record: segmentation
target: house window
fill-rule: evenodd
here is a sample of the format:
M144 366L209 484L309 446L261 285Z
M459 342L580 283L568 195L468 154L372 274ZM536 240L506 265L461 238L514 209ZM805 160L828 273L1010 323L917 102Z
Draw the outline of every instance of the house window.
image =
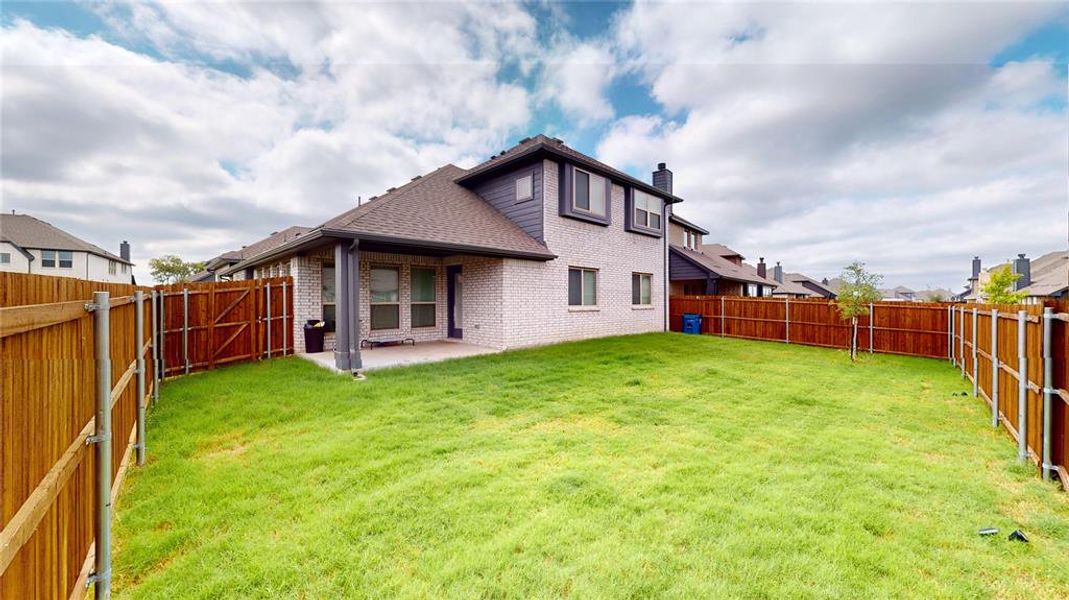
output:
M336 291L335 270L333 265L322 267L321 280L321 293L322 319L324 322L325 331L335 331L336 323Z
M606 181L603 177L575 168L574 173L573 208L600 216L606 216Z
M371 322L370 326L372 330L383 329L399 329L399 269L395 267L373 267L371 271Z
M9 264L11 261L11 254L6 252L4 253L0 253L0 264Z
M751 297L755 297L759 295L758 292L758 284L747 284L746 289L746 295Z
M42 250L42 259L41 266L54 268L56 265L56 250Z
M646 193L638 190L634 190L634 221L637 226L658 230L661 228L661 214L662 208L661 199Z
M122 273L125 274L128 272L129 265L125 264L127 263L122 263L121 268Z
M528 200L533 198L533 175L529 174L516 180L516 201L518 202Z
M411 296L411 327L433 327L436 323L436 271L432 268L412 268L410 276L411 282L410 292Z
M652 305L652 275L643 273L632 273L632 305Z
M117 271L117 262L113 260L109 260L108 267L108 271L110 275L115 275Z
M569 268L569 275L568 300L570 306L595 306L597 303L597 271L592 269L574 268Z

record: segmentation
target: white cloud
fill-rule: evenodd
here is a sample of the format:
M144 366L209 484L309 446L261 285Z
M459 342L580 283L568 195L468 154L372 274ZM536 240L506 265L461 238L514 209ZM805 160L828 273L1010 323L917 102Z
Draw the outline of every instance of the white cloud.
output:
M544 64L541 94L544 100L553 101L581 128L609 120L614 116L614 110L606 95L608 88L617 74L616 60L609 48L597 43L585 43L566 36L559 38L547 53Z
M645 76L657 100L679 116L649 115L618 119L598 144L600 159L638 170L663 160L675 171L675 190L688 200L678 212L708 227L715 238L749 254L782 260L788 269L831 275L854 258L866 259L898 284L959 286L973 253L1000 258L1024 251L1033 255L1066 245L1066 194L1064 166L1069 160L1065 112L1044 103L1065 95L1065 76L1043 59L994 67L988 62L1002 48L1059 12L1060 6L1048 3L988 4L719 4L711 5L639 3L622 16L613 34L618 53Z

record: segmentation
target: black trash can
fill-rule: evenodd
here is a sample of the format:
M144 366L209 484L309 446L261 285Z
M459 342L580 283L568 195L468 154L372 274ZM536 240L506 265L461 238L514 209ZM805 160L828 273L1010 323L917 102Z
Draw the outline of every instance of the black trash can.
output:
M305 348L305 353L315 353L322 352L324 347L324 339L325 327L317 327L316 325L322 321L315 319L309 319L303 327L304 332Z

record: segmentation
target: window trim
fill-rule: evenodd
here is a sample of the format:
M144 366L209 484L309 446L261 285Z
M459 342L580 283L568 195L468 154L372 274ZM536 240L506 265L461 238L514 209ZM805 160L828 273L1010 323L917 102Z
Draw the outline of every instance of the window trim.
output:
M593 182L595 178L602 179L603 186L608 186L611 191L611 183L607 178L600 175L589 170L577 167L573 167L571 207L572 210L598 218L606 218L609 211L610 203L607 198L603 200L603 206L604 212L599 212L592 210L592 208L585 209L577 206L576 202L577 180L575 173L582 173L586 175L588 180L588 200L592 207L595 196L591 194L592 188L589 184ZM611 194L605 192L605 187L602 188L603 195L608 196Z
M58 250L56 263L58 268L65 269L72 269L74 260L74 252L69 250ZM69 264L64 265L65 261Z
M632 288L632 306L640 307L653 306L653 277L652 273L636 272L632 272L632 278L631 282ZM648 296L646 302L642 302L642 282L644 278L648 283ZM638 282L639 302L635 303L635 285L636 281Z
M558 215L562 217L570 218L603 226L612 225L612 191L614 183L611 178L585 168L579 168L570 163L562 162L559 165L559 177L558 194L559 198ZM605 199L605 213L601 214L584 209L574 207L575 173L576 169L593 176L601 177L605 183L604 189Z
M568 269L567 294L569 308L576 309L590 309L598 307L599 295L598 289L600 282L600 273L599 269L587 267L570 266ZM580 274L579 304L573 304L571 301L571 272L578 271ZM593 303L589 304L585 303L586 295L586 278L585 274L589 272L594 274L594 286Z
M657 195L636 189L632 186L627 186L625 190L625 230L631 232L659 238L663 236L666 222L665 213L666 201ZM639 210L636 197L639 193L647 197L656 199L660 204L660 213L655 213L646 209L641 210L647 214L647 224L638 223L637 216ZM648 225L650 213L658 214L659 227L655 228Z
M369 330L374 331L389 331L401 329L400 311L401 297L401 269L400 265L374 265L369 268L369 283L368 294L370 307L379 306L395 306L397 314L397 327L376 327L374 321L374 311L369 308ZM397 274L397 289L396 287L397 299L395 302L375 302L371 287L371 279L375 270L394 270Z
M438 304L438 269L434 266L414 265L409 268L409 294L410 300L409 305L410 329L417 329L434 328L438 326L437 316ZM414 287L414 273L419 270L431 272L432 276L431 281L431 289L434 299L431 301L422 300L418 301L414 299L413 293ZM414 307L419 306L429 306L434 308L432 315L432 323L425 325L416 325L414 318Z
M58 263L56 250L42 249L41 252L41 268L55 268Z

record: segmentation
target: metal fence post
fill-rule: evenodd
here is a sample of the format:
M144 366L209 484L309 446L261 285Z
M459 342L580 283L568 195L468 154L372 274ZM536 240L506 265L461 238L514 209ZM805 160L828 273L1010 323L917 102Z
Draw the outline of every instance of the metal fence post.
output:
M188 321L189 305L189 292L188 288L183 288L183 332L182 343L184 366L184 371L187 375L190 371L190 363L188 351L188 343L189 325Z
M724 296L721 296L721 335L722 337L726 336L726 325L725 304L725 300Z
M287 284L284 280L282 284L282 312L281 316L282 320L282 333L283 337L282 346L282 356L286 355L288 340L288 333L287 300Z
M950 364L954 366L954 308L947 304L946 309L946 357L950 359Z
M267 315L266 320L266 331L267 353L267 358L271 358L272 348L272 333L271 331L272 327L271 294L271 285L268 281L266 285L266 311Z
M869 307L870 311L869 316L869 340L870 342L869 347L869 351L871 355L874 351L874 304L870 302Z
M999 424L999 391L998 387L999 373L998 345L998 309L991 308L991 347L990 352L992 368L991 381L992 390L991 394L992 416L992 426L997 428Z
M135 363L137 403L136 408L136 420L137 432L136 457L138 465L143 465L145 456L145 407L144 403L145 391L144 331L144 296L141 290L135 292L135 345L137 354Z
M1043 377L1042 466L1044 480L1052 480L1055 469L1052 460L1052 397L1054 392L1053 375L1052 342L1052 322L1054 318L1053 308L1045 307L1043 315Z
M112 468L111 401L110 316L110 293L106 292L94 292L92 308L94 313L94 339L96 382L96 410L94 435L86 441L95 444L96 472L97 477L95 545L95 571L87 581L95 584L95 598L102 599L110 598L111 588L111 502Z
M1027 458L1027 371L1026 338L1027 317L1025 310L1019 310L1017 331L1018 343L1018 454L1019 462L1025 462Z
M790 326L789 303L789 297L785 297L785 323L786 327L785 331L786 343L789 344L790 342Z
M974 398L978 396L978 363L977 340L978 318L978 312L976 308L973 308L972 313L972 350L971 354L972 364L973 394Z
M157 305L158 299L157 290L151 291L151 325L150 329L152 353L153 379L152 402L154 406L159 396L160 368L158 347L159 341L159 334L158 311Z
M966 375L965 370L965 339L964 335L965 315L965 309L961 307L960 314L959 341L959 351L960 357L959 361L961 370L962 378L964 379Z

